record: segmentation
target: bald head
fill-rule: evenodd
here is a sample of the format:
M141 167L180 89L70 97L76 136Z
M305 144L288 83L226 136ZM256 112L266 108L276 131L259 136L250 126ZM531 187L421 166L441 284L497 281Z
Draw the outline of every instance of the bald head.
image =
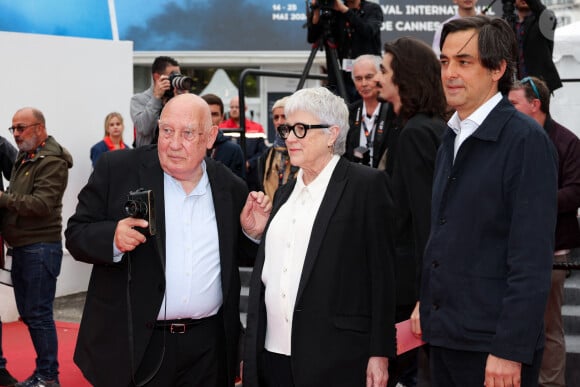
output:
M173 120L178 120L182 122L188 122L192 129L198 129L202 128L206 131L210 130L212 125L211 116L211 112L206 101L200 97L194 94L187 93L187 94L178 95L170 99L164 107L161 113L160 122L166 121L170 118Z
M234 97L230 100L229 113L230 118L237 122L239 120L240 114L239 97L235 96L237 97Z

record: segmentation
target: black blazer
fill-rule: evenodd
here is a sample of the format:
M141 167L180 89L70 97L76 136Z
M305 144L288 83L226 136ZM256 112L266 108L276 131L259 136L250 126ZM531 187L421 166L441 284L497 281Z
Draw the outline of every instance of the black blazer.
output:
M395 239L396 251L396 265L397 305L414 305L419 297L419 289L421 281L421 272L423 252L429 236L430 226L432 184L436 156L443 132L447 126L445 121L441 118L429 116L423 113L418 113L407 121L398 134L395 141L390 141L387 156L387 166L392 168L391 178L396 217Z
M393 247L391 241L390 218L392 211L386 173L353 163L341 158L333 173L313 226L296 299L292 330L292 371L296 387L317 386L349 387L365 385L367 364L370 356L395 356ZM244 358L244 387L259 387L260 355L264 348L266 328L266 308L264 298L264 286L261 279L265 256L266 229L259 249L251 281ZM296 184L294 180L279 188L274 201L271 220L289 197Z
M123 206L129 191L140 187L153 190L155 195L156 224L163 252L165 241L165 228L163 174L157 154L157 145L151 145L132 150L108 152L101 156L87 184L78 195L79 202L74 215L69 219L66 231L66 246L76 260L93 264L87 296L74 357L75 362L89 381L96 386L128 386L131 380L131 356L135 362L133 369L137 369L142 359L163 299L165 287L164 263L158 253L155 238L149 238L146 243L139 246L130 254L125 254L120 263L113 263L113 239L117 222L124 217ZM237 262L241 250L250 243L241 231L239 216L247 196L245 183L224 166L206 157L206 164L212 191L218 228L223 298L222 312L228 363L228 380L233 387L240 322L239 317L239 305L240 283ZM130 286L133 341L133 353L130 353L127 294L127 287L129 270L131 274Z

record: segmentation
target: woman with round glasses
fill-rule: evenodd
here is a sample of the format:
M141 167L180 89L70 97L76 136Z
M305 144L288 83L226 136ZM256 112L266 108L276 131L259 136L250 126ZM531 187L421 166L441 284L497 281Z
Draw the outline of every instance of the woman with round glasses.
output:
M268 227L262 238L251 281L245 348L243 382L245 387L292 386L386 386L388 377L388 357L395 355L393 252L390 227L391 202L385 173L351 162L339 156L344 153L348 127L348 110L344 101L323 87L296 91L285 104L286 125L279 126L278 132L285 141L292 165L300 167L296 179L280 187L276 194Z

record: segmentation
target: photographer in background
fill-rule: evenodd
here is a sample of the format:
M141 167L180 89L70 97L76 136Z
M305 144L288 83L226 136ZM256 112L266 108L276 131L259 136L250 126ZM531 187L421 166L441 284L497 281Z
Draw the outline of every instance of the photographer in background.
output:
M352 76L357 92L363 98L349 105L349 124L350 128L347 137L345 157L352 161L383 170L387 170L390 176L392 169L392 165L386 166L386 155L389 139L397 132L390 130L394 116L392 106L387 102L381 102L377 99L379 91L376 84L375 75L380 72L381 56L363 55L356 58L353 63Z
M557 20L553 12L549 10L542 4L540 0L515 0L515 7L517 11L518 18L513 27L518 43L518 55L517 78L522 79L528 76L535 76L545 81L551 93L562 86L558 72L552 58L554 45L554 33L557 24ZM510 0L513 4L514 0Z
M312 11L308 25L308 31L307 42L316 44L325 32L325 28L329 29L331 44L337 44L337 55L342 71L342 77L347 93L347 103L360 99L350 74L353 60L363 54L381 55L381 46L380 29L383 19L383 13L379 5L365 0L312 0L311 7ZM336 93L337 85L337 80L335 76L334 68L337 64L332 61L326 49L326 59L329 89Z
M180 70L179 63L173 58L166 56L160 56L154 59L152 66L152 78L153 82L149 89L135 95L131 98L130 109L131 118L134 124L134 131L135 141L132 147L137 147L150 144L157 142L158 133L157 122L159 118L161 110L167 101L175 95L188 92L193 85L192 79L182 76L178 78L185 81L182 88L173 87L174 82L172 82L172 74L180 75Z

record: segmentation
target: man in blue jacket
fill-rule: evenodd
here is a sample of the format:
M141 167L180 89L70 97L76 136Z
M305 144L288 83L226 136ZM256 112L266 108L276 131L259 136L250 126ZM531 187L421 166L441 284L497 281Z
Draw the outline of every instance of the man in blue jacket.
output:
M430 236L423 261L420 313L423 339L431 345L430 367L433 386L537 386L544 341L543 318L550 282L556 218L557 157L549 139L537 122L516 110L502 94L508 94L514 72L516 42L513 32L504 20L475 16L451 21L445 25L442 34L441 75L447 102L456 112L449 121L437 156L434 177Z

